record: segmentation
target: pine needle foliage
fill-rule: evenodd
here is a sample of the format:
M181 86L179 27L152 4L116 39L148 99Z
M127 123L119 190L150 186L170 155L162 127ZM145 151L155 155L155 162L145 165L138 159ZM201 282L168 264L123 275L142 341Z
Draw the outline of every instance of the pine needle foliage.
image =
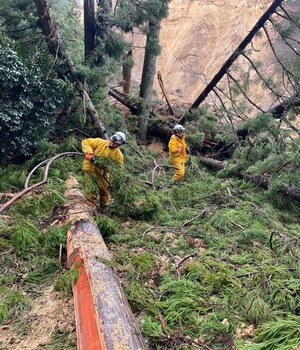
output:
M17 291L11 291L1 300L0 298L0 324L4 322L6 320L13 317L18 317L20 316L31 308L31 304L30 302L21 292Z
M72 296L72 289L74 285L77 281L80 275L80 271L78 269L74 268L67 271L66 271L60 275L56 281L54 286L55 290L61 292L66 296Z
M58 257L60 246L64 249L66 249L66 242L67 232L70 227L71 226L67 225L63 227L50 227L45 234L45 240L44 247L47 252L47 255L51 257Z
M120 227L118 223L114 220L108 217L109 216L102 215L101 217L97 218L97 220L96 221L100 231L101 235L106 239L115 234L120 230Z
M47 282L51 282L52 281L54 276L58 269L58 266L57 261L45 259L41 262L37 268L32 271L28 273L25 279L25 283L32 284L43 284Z
M68 331L61 330L57 330L52 334L51 339L47 344L40 345L37 349L38 350L62 350L60 349L69 350L75 350L77 349L77 345L75 341L76 340L70 339L70 335Z
M17 252L22 253L26 252L26 251L39 249L44 240L44 237L41 231L30 222L21 222L15 226L13 232L11 240L11 244L13 245Z
M255 338L255 344L245 345L240 349L245 350L296 350L300 348L300 335L299 331L300 321L299 316L290 316L286 319L282 319L271 322L265 324L260 327Z
M253 292L249 292L245 298L246 301L245 306L245 316L247 320L251 323L258 324L260 324L265 321L270 320L272 316L272 312L268 304L264 301L259 293L255 291L251 291Z

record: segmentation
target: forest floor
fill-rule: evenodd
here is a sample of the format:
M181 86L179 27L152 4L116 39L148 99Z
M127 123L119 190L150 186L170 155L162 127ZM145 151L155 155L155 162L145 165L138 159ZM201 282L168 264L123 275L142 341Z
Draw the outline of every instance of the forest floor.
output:
M25 350L52 349L56 342L57 349L60 349L61 339L66 333L70 342L76 344L75 316L74 311L74 307L72 298L62 298L60 293L54 291L53 286L45 286L40 292L40 296L35 299L32 305L32 309L20 320L10 322L0 327L0 349L7 350ZM72 346L67 349L77 348Z
M187 170L186 182L171 187L172 169L166 168L153 174L154 162L168 164L168 157L161 143L153 143L145 148L145 155L143 159L126 150L126 166L130 174L125 188L135 194L135 209L128 214L118 212L118 197L108 214L99 213L95 219L110 251L114 254L114 268L121 280L128 300L151 349L189 350L202 348L211 349L247 350L260 328L275 322L292 322L299 309L295 296L299 287L298 244L300 228L299 205L281 197L281 202L256 186L237 179L222 178L202 167L194 156ZM73 303L70 286L72 279L65 268L63 259L59 262L59 251L62 244L64 250L68 227L64 227L61 220L64 205L63 188L69 172L73 172L83 185L80 159L59 159L52 171L50 183L43 189L28 195L17 203L0 218L0 264L3 269L0 278L0 350L76 350L76 335ZM28 170L14 168L3 183L21 187ZM155 180L156 189L143 183Z

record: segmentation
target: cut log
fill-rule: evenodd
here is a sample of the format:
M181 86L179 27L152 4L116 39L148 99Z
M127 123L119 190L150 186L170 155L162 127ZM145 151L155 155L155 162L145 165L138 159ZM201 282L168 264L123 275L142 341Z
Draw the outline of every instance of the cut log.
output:
M111 255L108 250L96 224L91 220L91 208L87 203L85 198L78 188L78 184L75 178L70 178L67 182L68 189L65 194L68 201L68 221L74 223L68 233L67 256L68 266L76 268L76 262L81 262L80 271L82 272L77 283L74 286L74 298L76 313L76 319L78 339L78 350L106 349L111 350L124 349L141 350L147 348L140 331L137 326L132 312L122 289L120 281L110 265ZM90 339L103 347L94 347L89 341L89 332L97 333L97 338L92 337ZM82 292L82 288L86 289L85 293Z
M202 156L198 156L198 157L202 164L206 166L210 169L215 170L222 170L225 166L223 162L221 161L210 158L207 158Z

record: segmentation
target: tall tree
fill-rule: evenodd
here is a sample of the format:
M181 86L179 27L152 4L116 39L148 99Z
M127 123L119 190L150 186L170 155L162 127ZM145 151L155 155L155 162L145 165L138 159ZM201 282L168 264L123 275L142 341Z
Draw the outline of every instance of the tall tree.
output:
M76 70L73 64L64 52L61 46L60 34L57 27L52 20L50 12L50 7L48 4L47 0L34 0L39 18L40 20L44 36L46 38L48 46L50 52L54 57L58 58L64 62L67 71L66 73L70 74L71 78L75 83L78 90L85 102L87 112L91 117L95 124L95 127L98 131L101 137L108 139L109 137L107 133L105 125L101 122L101 118L98 114L90 97L86 90L84 85L76 73Z
M141 143L146 143L147 139L148 121L149 121L150 109L153 93L153 87L154 79L156 71L156 62L157 56L159 52L159 42L160 24L160 20L155 20L149 21L147 37L144 60L142 76L140 88L140 97L144 100L141 105L140 111L139 126L139 134L138 136Z
M95 47L95 1L93 0L84 0L84 37L85 55L85 59L88 59L87 58L94 49Z
M156 59L160 52L159 39L160 28L161 20L167 16L168 12L168 6L169 0L148 0L141 2L138 0L121 0L116 12L115 19L116 25L125 32L132 32L134 28L138 28L147 34L142 76L139 95L142 99L138 114L140 115L139 124L139 135L138 135L140 142L145 143L147 139L147 133L149 116L153 93L153 84L156 71Z

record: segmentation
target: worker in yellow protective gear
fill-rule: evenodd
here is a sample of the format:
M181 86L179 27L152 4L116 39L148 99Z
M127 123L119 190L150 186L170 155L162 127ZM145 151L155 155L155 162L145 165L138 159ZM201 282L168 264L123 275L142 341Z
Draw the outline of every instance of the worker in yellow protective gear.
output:
M169 156L171 164L176 168L175 175L174 173L173 180L174 182L183 181L185 173L185 165L187 162L188 156L187 158L187 153L189 153L189 148L187 147L184 134L185 130L183 126L178 124L173 127L173 134L171 137L168 145L169 149Z
M96 179L99 190L100 198L100 206L106 206L110 200L110 193L109 186L110 188L109 174L106 169L97 167L93 164L95 161L95 157L109 158L121 166L124 164L124 158L119 146L126 143L126 135L122 132L117 132L110 137L110 140L106 140L99 138L89 138L82 141L82 149L85 155L82 168L85 171L87 198L93 202L98 198L93 193L92 187L93 183L93 179Z

